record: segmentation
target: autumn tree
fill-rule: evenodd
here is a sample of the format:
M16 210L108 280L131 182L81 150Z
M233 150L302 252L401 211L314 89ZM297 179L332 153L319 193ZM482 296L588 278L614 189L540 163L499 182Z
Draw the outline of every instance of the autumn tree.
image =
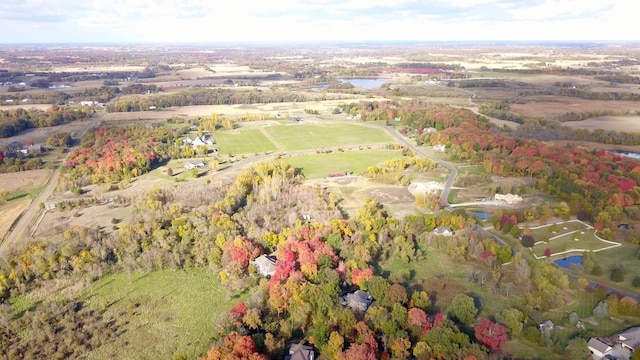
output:
M480 319L478 324L475 329L475 335L476 339L480 341L484 345L491 349L495 349L499 348L501 344L505 343L508 339L507 334L507 328L504 326L497 323L494 323L487 319Z
M257 353L254 341L250 336L242 335L236 332L232 332L224 338L222 345L214 346L208 350L207 355L202 359L205 360L268 360L267 356Z

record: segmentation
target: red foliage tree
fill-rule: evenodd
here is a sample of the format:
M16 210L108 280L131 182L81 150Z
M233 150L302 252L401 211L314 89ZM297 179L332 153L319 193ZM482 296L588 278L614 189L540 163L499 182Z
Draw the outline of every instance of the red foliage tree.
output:
M347 350L343 352L342 356L340 358L352 360L376 360L376 354L375 350L370 347L369 345L365 344L352 344Z
M508 339L507 334L507 328L501 324L495 323L487 319L480 319L479 324L475 329L475 333L476 339L486 346L491 349L495 349L499 348L501 344L505 343Z
M426 313L421 309L417 308L411 308L408 312L407 320L410 325L415 325L420 327L424 327L424 325L429 322L428 321Z
M249 336L243 336L236 332L232 332L224 338L223 345L211 347L208 351L206 356L202 360L269 360L266 356L258 353L253 339Z

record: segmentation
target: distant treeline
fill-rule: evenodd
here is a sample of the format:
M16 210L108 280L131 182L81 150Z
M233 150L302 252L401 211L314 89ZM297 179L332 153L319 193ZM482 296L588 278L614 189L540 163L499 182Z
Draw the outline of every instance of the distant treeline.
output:
M519 93L519 96L542 95L565 96L591 100L607 100L630 101L640 101L640 94L625 92L594 92L580 89L568 88L548 88L546 89Z
M0 110L0 138L10 137L28 128L45 127L55 126L60 124L90 118L93 114L93 110L86 107L62 107L53 105L45 111L33 109L28 110L22 109L18 109L10 111L4 111Z
M524 118L516 113L510 111L510 105L505 101L489 101L484 103L483 103L478 106L478 112L484 115L495 118L503 120L510 121L521 124L524 122Z
M313 100L324 100L325 95L319 94L317 98L311 99L304 95L289 91L232 90L226 89L202 89L202 88L180 93L143 97L139 97L114 101L106 105L106 112L126 112L145 111L152 107L159 109L177 106L210 105L222 105L243 104L266 103L299 102Z
M81 92L71 94L60 91L52 91L27 95L9 94L0 95L0 101L4 104L8 100L12 99L17 102L21 102L24 99L28 99L28 104L55 104L62 105L71 101L79 102L84 101L94 101L100 103L106 103L118 95L121 90L116 87L103 86L99 88L92 88L86 89Z
M483 87L506 87L507 84L503 81L495 80L473 80L469 81L462 81L458 83L458 87L462 88Z
M596 77L597 79L614 83L633 84L640 84L640 77L628 75L629 74L615 74L611 75L601 76Z

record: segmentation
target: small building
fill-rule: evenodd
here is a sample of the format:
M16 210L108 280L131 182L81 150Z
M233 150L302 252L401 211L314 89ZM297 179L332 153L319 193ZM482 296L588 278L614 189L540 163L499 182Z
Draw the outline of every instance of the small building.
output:
M554 326L554 324L551 320L547 320L540 324L539 323L539 327L541 331L546 328L546 329L551 330L553 330Z
M445 148L446 148L445 144L438 144L433 147L434 151L445 152Z
M628 348L629 350L640 349L640 327L634 327L620 333L618 333L618 339L623 347Z
M187 161L184 166L186 170L188 170L196 168L204 168L205 166L204 162L202 161L197 161L191 160L193 161Z
M272 255L267 255L263 254L252 261L251 263L255 265L257 272L261 275L265 277L274 275L276 270L276 264L277 258Z
M453 232L450 227L438 227L432 232L436 235L445 236L452 236L453 234Z
M286 360L314 360L314 352L313 347L305 345L299 344L293 344L289 349L288 354L283 358Z
M369 292L360 290L356 290L355 292L344 295L342 304L348 307L353 310L365 312L373 301L373 297Z
M41 144L35 144L33 145L28 145L26 149L28 154L33 155L37 155L41 154L44 150Z

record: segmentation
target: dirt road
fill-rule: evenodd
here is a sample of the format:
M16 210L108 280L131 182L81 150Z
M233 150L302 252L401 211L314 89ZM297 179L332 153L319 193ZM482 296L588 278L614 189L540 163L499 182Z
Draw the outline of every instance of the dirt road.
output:
M56 187L58 178L60 173L60 166L53 173L49 179L46 187L40 194L20 216L19 219L0 245L0 256L5 256L8 250L15 246L20 240L28 234L28 228L40 212L40 202L44 203L53 193ZM101 121L103 113L99 113L92 117L86 124L77 138L82 138L86 131L96 125Z

